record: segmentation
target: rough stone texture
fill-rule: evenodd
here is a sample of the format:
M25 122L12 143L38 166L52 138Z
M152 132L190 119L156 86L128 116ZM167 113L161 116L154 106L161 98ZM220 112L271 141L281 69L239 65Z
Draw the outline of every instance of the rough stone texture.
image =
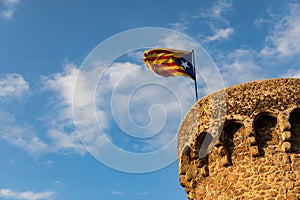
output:
M184 187L189 199L194 200L209 199L213 200L220 199L279 199L300 200L300 79L271 79L247 83L230 87L224 90L205 97L197 102L191 109L182 122L178 134L178 155L180 183Z

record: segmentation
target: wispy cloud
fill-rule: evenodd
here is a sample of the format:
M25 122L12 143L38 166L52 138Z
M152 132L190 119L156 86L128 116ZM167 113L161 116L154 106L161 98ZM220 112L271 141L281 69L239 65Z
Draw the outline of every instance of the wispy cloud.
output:
M283 8L284 12L274 13L270 10L266 10L269 16L268 18L258 18L255 20L253 25L261 29L262 24L267 31L265 38L267 38L260 48L251 48L251 44L244 44L239 48L228 51L224 50L220 52L216 52L215 57L217 64L221 70L223 79L226 85L231 85L259 79L274 77L299 77L299 71L292 69L299 61L299 57L297 56L300 52L300 30L299 26L300 14L299 10L300 4L292 3ZM284 72L282 66L287 66ZM210 37L214 39L214 36Z
M186 20L181 20L180 22L172 23L170 24L171 28L178 31L184 33L187 29L188 31L188 24Z
M7 142L25 150L33 154L38 154L47 150L48 146L45 142L41 141L35 132L33 126L30 125L25 123L21 123L17 121L16 120L14 115L4 110L0 110L0 137Z
M16 191L9 189L0 189L0 198L3 199L26 200L47 200L53 199L56 193L53 191L38 192L28 191L22 192Z
M201 14L201 17L215 21L218 21L227 25L228 25L229 21L224 17L225 14L232 9L232 0L220 0L218 1L214 1L213 7L209 9Z
M138 195L142 196L146 196L152 193L153 192L147 191L149 192L143 192L135 193Z
M140 151L147 149L156 150L169 142L175 136L177 125L172 123L165 124L166 120L179 122L181 117L180 113L188 111L188 106L181 104L181 102L193 102L194 96L184 88L190 87L188 81L183 81L179 82L173 79L166 79L158 76L146 68L130 62L113 63L106 71L99 83L96 96L98 107L108 118L106 119L112 119L107 127L111 126L111 122L115 121L120 129L124 132L130 135L142 138L149 137L158 134L163 128L170 131L159 134L165 136L159 136L149 142L142 141L143 146L138 149ZM112 95L111 99L103 98Z
M219 0L221 1L216 1L214 5L213 4L212 13L211 11L212 15L212 16L217 17L215 18L221 17L223 13L232 9L232 1L230 0Z
M85 137L95 145L102 145L108 143L108 138L96 136L99 129L98 124L91 126L91 122L96 117L101 124L101 128L105 130L111 129L111 121L114 116L109 109L113 105L118 114L116 121L123 131L133 132L142 137L147 137L152 135L154 130L160 131L166 116L168 120L168 125L172 126L169 131L147 140L141 145L135 146L138 150L151 151L160 148L171 140L176 132L177 124L170 121L178 121L176 113L185 113L194 102L194 98L190 90L190 83L184 81L180 82L174 79L160 78L137 64L128 62L124 63L114 63L105 71L104 78L96 91L89 84L90 79L99 79L97 71L92 71L88 74L82 73L78 76L79 68L75 64L67 63L62 72L42 77L45 90L55 92L51 99L46 99L48 110L42 123L46 128L45 133L37 133L34 126L24 123L20 123L13 114L2 109L0 113L1 138L33 154L40 152L75 153L83 155L86 151L76 131L73 115L72 106L76 100L76 108L81 113L77 116L76 123L85 127ZM261 50L241 48L230 51L222 52L217 61L226 85L230 85L266 77L261 67L265 59L275 58L276 54L260 54ZM280 20L278 24L271 29L266 46L262 52L268 48L283 56L295 55L299 50L297 45L299 37L296 21L300 19L299 12L296 8L291 6L289 13ZM29 83L19 74L8 74L0 77L0 99L24 97L30 90ZM193 49L197 44L185 40L178 34L171 34L160 41L165 46L181 49ZM209 15L202 15L225 22L224 14L231 9L232 1L216 1ZM215 42L221 39L227 39L235 32L232 27L215 29L215 34L207 38L210 42ZM148 85L143 88L143 93L135 87L144 81L149 80L167 87L155 87ZM299 70L290 70L282 75L292 77L299 77ZM118 100L116 105L111 104L111 90ZM77 83L76 88L77 96L73 96L75 79ZM153 94L160 94L154 101L157 105L153 105ZM180 91L180 93L172 97L174 91ZM288 44L292 49L284 50ZM205 68L201 68L202 72L205 75ZM161 92L168 89L171 93ZM136 105L130 107L130 102ZM135 88L135 91L130 91L130 89ZM184 105L180 102L188 102ZM40 139L45 137L47 140Z
M193 91L193 82L184 77L165 78L157 75L147 68L142 64L131 62L115 62L107 64L98 56L90 60L85 60L84 63L88 63L86 70L84 65L78 70L80 72L77 77L73 98L73 110L77 129L87 149L97 158L110 166L123 170L134 172L139 172L146 169L145 164L140 165L142 159L146 159L149 155L152 159L148 159L150 163L146 170L155 170L153 166L162 166L169 162L173 162L177 158L176 151L177 144L176 139L177 128L182 118L195 101L195 97ZM194 41L190 40L183 36L175 32L171 34L166 34L164 38L159 41L159 45L179 49L193 49L196 45ZM55 75L58 79L51 78L51 88L57 88L58 96L61 95L63 100L67 105L70 100L63 96L64 87L60 87L60 79L65 76ZM163 153L167 155L162 160L161 157ZM121 156L123 161L119 161Z
M219 65L225 85L232 85L255 80L260 79L262 79L265 75L262 70L260 65L258 65L260 57L259 57L257 52L256 50L248 49L237 49L229 52L228 51L226 56L221 58L221 60L218 60Z
M258 21L262 23L267 26L268 32L265 38L265 43L261 50L257 50L257 55L261 55L261 60L265 66L269 66L272 67L272 77L299 77L299 71L294 68L298 68L298 64L300 61L298 54L300 53L300 28L299 24L300 16L300 10L299 12L300 4L297 2L291 2L283 7L280 12L273 12L272 10L268 10L269 17ZM286 66L283 71L282 66Z
M53 142L53 147L54 151L63 152L63 153L72 152L83 154L86 152L81 142L74 123L73 118L72 106L74 86L78 71L78 69L75 65L71 63L67 63L64 68L63 72L50 75L42 78L45 90L51 91L55 93L54 98L47 100L51 100L49 112L46 117L45 121L47 128L47 135ZM84 106L92 106L93 99L88 98L87 94L85 93L87 88L82 87L85 85L81 84L81 101ZM89 113L90 117L87 115L83 116L87 121L91 117L94 117L93 113Z
M210 42L222 40L228 40L230 36L234 33L234 28L230 27L230 23L226 16L228 15L226 15L232 8L232 1L230 0L222 0L218 1L214 1L214 3L211 9L207 9L209 10L201 14L202 18L206 19L206 24L207 22L213 32L213 36L206 36L203 42Z
M288 6L289 10L287 15L280 17L276 16L275 21L273 21L273 25L270 30L270 34L266 38L266 46L262 49L261 53L265 55L278 55L282 57L292 56L296 55L300 53L300 27L299 23L300 19L300 4L294 3Z
M53 152L58 153L70 153L68 152L84 154L85 150L76 131L75 126L73 122L71 105L73 86L77 72L75 67L69 66L63 74L56 74L43 79L43 83L47 84L47 89L60 93L55 97L57 98L47 99L49 103L44 105L49 109L45 116L44 120L39 120L40 127L46 127L47 130L37 129L35 124L30 124L24 120L20 121L17 116L17 113L13 113L4 105L0 110L0 138L7 142L27 151L31 154L37 155L37 154ZM30 89L29 83L19 74L7 74L0 77L0 102L19 103L14 101L16 99L23 99L25 95L31 94L33 99L35 94ZM27 104L23 100L21 104Z
M180 34L172 32L166 37L162 38L160 42L165 46L169 48L180 49L186 50L193 49L198 45L196 43L192 41L188 41Z
M15 98L19 98L26 94L29 90L29 84L21 75L17 74L6 74L1 76L0 77L0 100L4 98L9 98L7 97Z
M297 70L289 69L287 72L282 75L282 77L295 78L300 78L300 70Z
M230 36L234 33L234 28L230 26L230 22L227 18L227 13L231 11L232 7L232 0L217 0L219 1L214 1L211 7L203 9L197 13L192 14L190 13L184 15L175 23L170 24L171 28L184 33L190 33L190 29L194 28L198 24L205 27L208 25L208 28L204 29L211 30L214 34L210 36L201 33L197 36L201 39L203 43L215 41L220 40L228 40Z
M120 195L124 194L124 192L115 190L113 190L110 192L114 195Z
M48 147L48 145L40 139L35 131L33 126L25 122L21 122L16 119L15 115L7 110L5 103L9 103L14 102L15 99L21 99L30 92L29 84L21 75L17 74L6 74L1 76L0 77L0 101L3 105L0 111L0 138L11 144L12 144L29 152L32 154L38 154L45 151Z
M223 29L216 30L218 31L215 33L216 34L207 38L208 41L214 41L222 39L227 39L234 33L234 29L232 28L227 28Z
M6 19L12 19L17 6L19 5L20 1L21 0L0 0L0 17L2 17Z

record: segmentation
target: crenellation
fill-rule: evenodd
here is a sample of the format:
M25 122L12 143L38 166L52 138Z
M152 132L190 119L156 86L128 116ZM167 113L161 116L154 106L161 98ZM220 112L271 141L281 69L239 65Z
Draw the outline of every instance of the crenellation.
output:
M198 101L185 117L180 126L178 136L178 156L180 180L181 185L185 188L188 198L192 200L209 199L300 199L300 79L291 79L283 78L258 81L232 86L216 93L209 95Z

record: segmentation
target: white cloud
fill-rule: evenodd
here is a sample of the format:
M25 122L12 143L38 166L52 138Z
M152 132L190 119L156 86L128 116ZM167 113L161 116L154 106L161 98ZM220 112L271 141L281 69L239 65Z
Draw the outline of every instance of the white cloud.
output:
M171 28L178 31L182 33L189 32L189 28L191 28L191 26L195 26L194 24L198 22L193 20L199 20L200 17L200 22L203 23L207 24L213 29L217 29L215 28L219 25L225 26L229 26L229 22L224 15L229 11L232 9L232 0L216 0L218 1L213 1L213 3L211 7L210 8L206 8L199 13L195 14L187 13L183 14L180 19L176 22L174 23L170 23Z
M226 11L231 9L232 3L231 1L223 0L219 0L221 1L216 1L212 9L213 12L212 12L214 16L219 17Z
M266 75L263 71L260 66L258 66L257 62L259 58L258 54L255 50L247 49L236 49L236 50L229 52L221 61L222 63L220 64L222 76L226 86L236 84L238 84L255 80L261 79Z
M63 72L54 74L47 77L42 77L42 81L44 85L44 90L48 90L52 91L56 94L50 98L46 99L45 107L47 108L44 118L39 117L39 122L43 132L37 132L35 126L19 120L16 116L3 108L0 111L0 138L4 140L8 143L25 150L31 154L37 154L54 152L55 153L78 153L82 155L87 152L82 144L76 129L73 119L73 114L72 107L74 84L77 77L77 92L80 94L77 102L80 109L84 109L80 116L80 121L78 123L88 124L90 119L95 117L94 112L86 112L87 109L93 107L93 96L89 94L90 89L85 86L90 77L82 75L78 77L77 76L78 68L69 62L65 67ZM29 85L19 74L7 74L0 78L0 101L6 101L19 98L29 92ZM95 131L97 127L93 127L89 126L86 131L88 132L92 130ZM99 111L97 116L101 116L101 111ZM42 134L44 139L41 139Z
M59 153L77 153L82 155L85 154L85 150L76 131L68 132L59 129L61 129L60 127L56 127L53 129L51 129L47 131L47 135L52 141L51 147L49 148L53 149L54 152Z
M196 49L195 48L197 45L198 44L192 41L187 41L186 38L184 38L182 34L172 32L167 36L162 39L161 40L160 42L165 46L169 48L180 49L189 51L188 50Z
M74 114L77 128L88 150L103 163L115 168L122 170L135 169L135 163L147 156L146 152L160 151L166 152L169 147L164 147L172 141L176 141L176 136L178 126L183 116L195 101L193 86L193 81L184 77L164 78L154 73L144 66L128 62L120 63L116 62L106 67L107 66L101 64L97 64L88 71L81 70L78 76L73 101ZM172 153L167 154L166 158L159 162L166 162L171 159L176 160L176 142L171 144ZM147 138L157 134L166 136L153 138L151 143ZM79 99L82 97L91 99L83 102ZM102 69L103 74L93 70L96 69ZM157 157L156 163L162 157ZM89 80L97 80L93 83ZM116 161L116 165L111 163ZM97 116L98 121L94 120ZM56 84L60 81L54 81ZM167 119L169 123L165 123ZM131 159L135 156L135 160Z
M230 0L217 0L219 1L214 1L214 3L211 9L209 9L206 11L202 13L201 12L201 17L213 20L214 21L219 21L224 24L228 25L229 23L227 19L223 16L224 14L232 9L232 1Z
M2 4L2 7L4 8L0 9L0 17L2 17L6 19L12 19L17 6L19 5L20 1L21 0L0 0L0 7Z
M261 79L273 77L299 77L299 70L294 70L295 63L299 63L299 56L297 56L300 52L300 26L298 22L300 21L300 4L295 3L293 4L288 4L286 8L282 9L284 12L274 14L268 9L269 18L259 18L254 21L254 25L258 28L266 27L269 31L266 36L266 40L262 48L254 49L243 47L229 51L224 51L219 54L217 61L222 73L222 76L226 85L230 85L240 83ZM282 73L282 66L285 66L286 73ZM281 75L277 74L281 73Z
M86 110L95 111L102 130L109 132L114 121L122 131L120 134L127 134L139 138L143 141L143 138L152 136L160 132L166 126L165 130L159 134L160 136L152 140L147 140L139 147L138 151L149 150L156 150L169 143L176 135L178 124L183 116L194 102L194 97L192 81L183 77L165 78L155 74L143 65L139 65L128 62L119 63L115 62L108 67L101 73L89 73L92 75L86 76L90 79L100 78L96 91L91 91L95 86L91 85L84 90L92 94L96 94L95 98L96 110L88 108L92 106L86 106ZM190 50L196 48L196 43L177 33L172 33L160 41L163 45L170 48ZM104 65L99 64L94 68L105 68ZM93 100L94 96L85 95ZM92 145L95 141L88 139ZM86 119L85 123L92 121ZM89 104L93 105L92 100ZM101 143L105 144L106 140ZM142 56L138 59L142 60ZM167 124L164 123L169 120Z
M6 110L6 106L2 106L0 110L0 138L6 141L7 143L12 144L29 152L32 154L38 154L47 150L48 145L40 139L35 131L33 126L25 122L21 122L16 119L15 115ZM0 102L4 103L7 102L11 103L14 99L20 99L30 92L29 89L29 84L21 75L17 74L5 74L0 77Z
M189 13L182 16L179 21L170 24L171 28L180 32L185 33L189 33L191 28L197 26L196 24L200 22L201 26L208 25L212 31L214 35L212 36L207 36L200 33L197 37L204 43L217 40L224 39L228 39L234 32L234 28L230 27L229 21L226 17L226 15L232 8L232 0L217 0L219 1L214 1L211 7L200 11L200 13L194 14ZM175 35L170 38L166 38L166 44L171 43L173 46L177 44L173 41L176 41Z
M16 116L8 111L3 108L0 111L0 138L6 141L7 143L12 144L32 154L37 154L53 152L58 153L66 153L73 152L82 154L86 152L77 134L73 120L72 105L73 86L77 75L77 67L71 64L68 64L63 73L58 73L48 77L43 77L44 89L48 89L53 91L57 94L53 99L48 99L49 103L45 105L49 110L44 120L40 120L41 126L45 127L44 132L37 132L34 124L31 125L25 122L18 120ZM7 74L0 77L0 102L11 102L11 101L22 97L29 92L29 83L25 81L21 75L17 74ZM83 88L81 101L83 102L83 107L90 103L90 98L87 97L84 92L86 88ZM42 140L40 136L44 134L48 139Z
M12 9L7 9L9 10L4 10L0 12L0 16L7 19L12 19L13 18L14 10Z
M143 192L135 193L138 195L145 196L150 194L153 193L149 191L147 192Z
M261 74L257 72L261 72L260 68L254 63L250 61L235 61L229 64L225 64L222 68L223 73L223 79L227 86L228 85L238 84L242 83L260 79L262 78Z
M172 83L175 85L174 80L170 79L162 78L152 72L148 69L132 63L127 62L125 63L113 63L105 72L101 78L96 93L96 104L98 108L97 113L104 113L104 120L102 116L98 117L101 128L109 135L108 129L112 124L114 120L120 129L124 131L119 133L122 134L126 133L139 138L149 137L156 134L164 127L166 118L165 113L168 112L173 117L180 115L180 105L171 103L175 100L172 94L168 93L168 90L174 90L174 88L168 88L167 82ZM168 135L167 140L162 140L164 137L160 137L152 142L143 142L143 147L139 146L138 151L157 149L169 142L176 131L176 127L172 126L170 133L160 133L163 135ZM90 141L89 146L93 145L94 141L89 139L85 139ZM188 82L182 82L181 84L177 84L177 89L181 85ZM99 132L98 127L94 131L95 133ZM102 140L101 144L105 144L106 140ZM188 94L184 96L187 98L192 95ZM188 90L180 90L184 93ZM157 98L153 98L155 94ZM84 123L90 122L89 120ZM93 138L97 136L92 136Z
M225 29L221 29L217 30L217 31L214 35L207 38L208 41L214 41L222 39L227 39L234 33L234 29L232 28L227 28Z
M41 141L34 131L33 127L27 124L21 123L16 121L15 116L8 112L3 110L0 110L0 137L7 142L25 150L33 154L39 154L39 153L47 151L48 146L45 142Z
M182 15L182 16L178 21L174 23L173 23L168 24L170 25L171 29L173 29L182 33L185 33L189 28L190 23L189 19L194 17L189 15L191 14L190 13L187 15ZM196 18L197 18L197 16L193 16Z
M72 97L73 93L74 85L78 71L77 66L71 63L69 63L64 66L64 72L60 73L53 74L47 77L42 77L42 79L44 83L45 89L50 89L57 93L58 94L58 98L63 102L68 105L72 105Z
M75 81L77 77L78 69L73 63L67 63L62 73L57 73L47 77L42 78L44 85L44 89L53 91L56 94L51 103L50 110L45 122L47 126L47 135L52 141L52 145L53 151L60 152L73 152L83 154L86 152L81 142L78 134L77 134L75 125L73 119L73 113L72 109L73 95ZM84 107L93 106L93 98L89 97L87 92L88 88L84 87L84 82L80 82L79 87L76 88L80 90L80 98L81 106ZM93 117L93 113L89 113L82 116L82 120L88 120ZM83 78L78 77L79 82ZM89 79L86 76L85 79Z
M35 155L37 154L53 152L58 153L76 153L83 154L86 152L77 134L73 120L72 105L73 86L78 70L75 65L70 64L66 66L64 73L58 73L48 77L43 77L45 88L57 92L55 98L49 99L49 103L44 105L49 109L44 120L39 120L40 126L45 128L41 132L37 132L34 124L29 124L23 121L21 121L13 114L3 108L0 111L0 137L7 142L27 151L28 152ZM0 79L0 99L2 102L9 101L20 98L29 92L29 84L25 81L23 77L17 74L5 74ZM45 139L40 139L43 134Z
M287 72L282 75L282 77L289 78L300 78L300 70L297 70L291 69L287 71Z
M0 2L5 4L8 5L16 4L20 2L19 0L0 0Z
M230 23L228 19L227 20L226 15L232 8L232 1L230 0L222 0L218 1L214 1L212 7L203 11L200 15L199 17L205 20L203 23L208 25L214 34L211 36L199 35L203 43L215 41L223 39L224 40L228 39L234 32L234 28L230 27Z
M173 29L183 33L188 30L188 24L184 21L186 20L180 20L182 21L178 22L170 24L170 25L172 28Z
M10 189L0 189L0 198L3 199L26 200L40 200L53 199L55 195L55 192L53 191L38 192L28 191L22 192L14 191Z
M102 106L106 104L111 104L114 119L125 133L130 134L135 136L146 137L150 136L160 131L165 126L171 126L166 130L169 130L171 135L164 137L159 137L159 141L147 144L155 146L159 143L162 145L168 143L178 128L171 123L165 124L165 120L176 120L180 121L181 117L180 112L186 113L190 105L189 102L193 102L193 88L188 84L192 81L176 78L166 78L158 76L148 69L132 63L126 62L128 63L115 63L105 72L107 73L103 78L104 82L100 82L101 86L98 89L98 94L99 102ZM105 96L110 96L110 93L113 93L112 99L105 102L99 99ZM103 110L107 113L112 111ZM164 132L162 135L169 134ZM106 115L112 115L110 113ZM166 138L166 140L161 139Z
M215 4L214 4L212 9L213 13L212 11L213 16L218 17L219 17L226 11L230 10L232 6L232 1L225 0L221 0L219 1L215 1Z
M3 98L11 97L16 98L22 97L25 93L29 91L29 83L26 81L24 79L21 75L17 74L5 74L7 75L0 76L0 101L2 97Z
M124 194L124 192L115 190L113 190L110 192L114 195L120 195Z
M44 118L40 121L44 133L39 133L39 138L35 131L35 127L27 124L22 124L12 115L3 111L3 118L12 119L0 125L4 127L2 137L8 142L24 149L31 153L77 153L82 154L86 153L84 145L89 149L105 156L111 155L113 159L118 159L108 152L99 151L99 147L106 147L110 138L113 142L118 140L111 135L120 129L125 133L141 139L138 151L154 151L160 149L167 151L163 146L169 144L171 140L175 141L178 125L183 116L195 102L193 81L185 77L164 78L155 74L144 66L128 62L114 63L107 67L102 63L93 63L91 71L85 71L68 62L62 72L42 77L44 91L52 91L54 94L46 100L46 112ZM178 34L171 34L160 42L165 46L181 49L192 49L198 46L193 42ZM176 159L176 142L172 143L172 160ZM85 141L83 146L75 129L79 131L81 138ZM150 137L158 133L157 137L143 141L144 137ZM23 79L17 76L12 80L18 80L21 84ZM126 147L135 145L129 141ZM23 92L9 92L15 95ZM112 127L116 121L119 127ZM26 91L26 87L20 87L22 91ZM107 135L99 134L103 130ZM93 85L96 81L97 86Z
M274 25L272 26L270 31L270 35L267 36L266 41L266 45L264 49L260 52L265 55L272 55L277 54L283 57L296 55L300 53L300 23L299 25L300 17L300 5L296 3L289 5L289 11L287 15L279 18L278 20L274 21Z

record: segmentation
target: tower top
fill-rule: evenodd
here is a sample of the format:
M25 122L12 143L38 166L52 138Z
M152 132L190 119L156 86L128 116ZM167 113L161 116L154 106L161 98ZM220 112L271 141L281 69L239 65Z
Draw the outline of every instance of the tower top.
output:
M185 189L190 200L207 199L266 199L270 198L287 199L300 199L300 79L281 78L258 81L232 86L203 98L196 103L187 114L181 123L178 133L178 155L180 182Z

